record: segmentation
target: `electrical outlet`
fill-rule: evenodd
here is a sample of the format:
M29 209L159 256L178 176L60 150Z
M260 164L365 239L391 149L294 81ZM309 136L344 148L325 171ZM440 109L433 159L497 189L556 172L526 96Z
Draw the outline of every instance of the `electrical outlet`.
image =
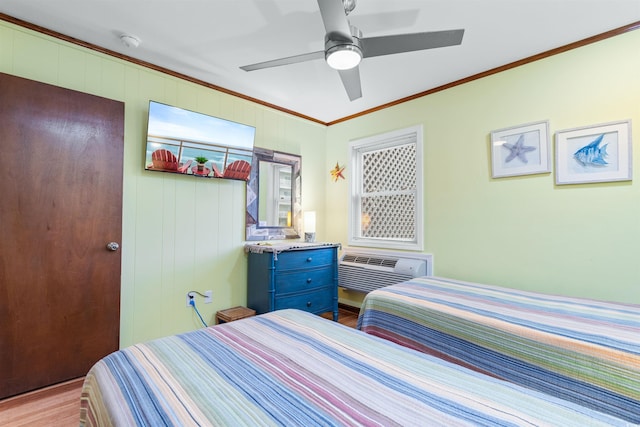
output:
M207 290L206 292L205 290L205 295L204 302L205 304L212 303L212 290Z
M191 306L190 301L195 298L196 295L195 292L188 292L186 296L186 305L189 309Z

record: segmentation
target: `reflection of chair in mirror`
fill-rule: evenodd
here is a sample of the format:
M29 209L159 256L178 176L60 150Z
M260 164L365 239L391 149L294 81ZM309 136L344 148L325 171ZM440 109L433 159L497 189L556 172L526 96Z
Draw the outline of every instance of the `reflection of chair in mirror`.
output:
M176 171L178 168L178 164L176 156L167 149L158 149L152 153L153 170L154 169L172 171Z
M250 172L251 166L247 161L243 160L237 160L228 165L222 174L213 162L212 164L214 172L214 177L221 178L225 178L243 180L248 180Z

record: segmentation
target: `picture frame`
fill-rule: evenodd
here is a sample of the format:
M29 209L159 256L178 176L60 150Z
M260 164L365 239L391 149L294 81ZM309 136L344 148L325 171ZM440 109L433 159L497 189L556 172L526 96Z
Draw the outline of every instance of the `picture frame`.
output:
M550 173L550 156L549 123L545 120L497 130L491 132L491 140L492 178L498 178L523 175Z
M619 121L558 131L555 136L556 154L556 185L591 183L632 180L632 155L631 124L630 120Z

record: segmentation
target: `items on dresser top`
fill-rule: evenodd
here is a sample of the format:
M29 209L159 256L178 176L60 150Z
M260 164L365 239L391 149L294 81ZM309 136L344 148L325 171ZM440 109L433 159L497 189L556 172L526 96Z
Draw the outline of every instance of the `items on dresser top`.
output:
M286 308L294 308L317 314L332 312L334 321L338 321L338 297L337 293L338 273L337 265L339 244L327 243L287 243L283 244L247 244L244 249L249 254L248 265L248 273L247 306L260 314Z
M341 244L337 243L315 242L310 243L306 242L291 242L293 243L283 242L272 243L270 242L263 242L265 243L245 244L245 253L257 253L272 252L276 254L276 260L278 253L289 250L297 250L327 247L334 247L341 248Z

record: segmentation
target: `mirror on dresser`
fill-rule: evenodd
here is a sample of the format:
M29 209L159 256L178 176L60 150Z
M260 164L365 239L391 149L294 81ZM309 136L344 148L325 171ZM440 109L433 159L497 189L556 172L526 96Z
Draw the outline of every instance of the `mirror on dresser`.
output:
M262 148L254 147L254 153L250 176L247 184L246 221L246 240L250 241L261 240L270 240L293 239L300 237L302 228L301 201L301 156Z

